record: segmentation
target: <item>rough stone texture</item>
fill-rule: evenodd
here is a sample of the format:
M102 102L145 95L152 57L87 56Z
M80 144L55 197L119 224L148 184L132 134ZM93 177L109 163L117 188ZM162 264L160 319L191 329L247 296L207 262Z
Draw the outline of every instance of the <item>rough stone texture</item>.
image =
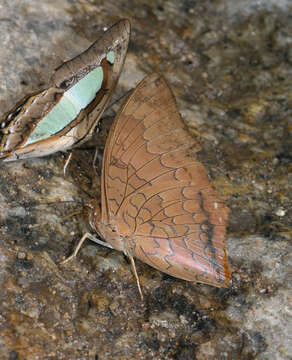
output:
M141 302L129 265L122 254L87 243L80 252L77 259L65 266L58 265L63 257L69 254L82 234L89 229L82 211L82 202L92 196L99 197L99 178L93 174L91 164L95 146L103 147L111 117L105 117L101 132L90 144L91 149L74 151L67 177L62 174L67 155L59 153L46 158L0 165L0 359L7 359L214 359L291 360L291 283L288 278L291 267L291 208L292 92L292 30L290 1L208 1L204 0L164 1L68 1L2 0L0 4L0 114L8 111L18 99L46 83L56 66L84 50L98 35L102 29L123 17L129 18L133 28L131 43L125 69L116 93L116 99L135 85L147 72L160 71L167 77L175 93L185 122L204 148L200 155L218 189L227 199L231 212L228 229L228 253L233 272L233 287L227 290L192 284L169 277L137 261L137 266L146 300Z

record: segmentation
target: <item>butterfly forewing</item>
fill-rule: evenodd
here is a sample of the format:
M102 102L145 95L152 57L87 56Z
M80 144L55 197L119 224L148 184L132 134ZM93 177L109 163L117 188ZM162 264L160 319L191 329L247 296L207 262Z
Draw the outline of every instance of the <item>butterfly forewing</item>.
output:
M86 141L91 135L109 100L117 82L124 63L129 41L130 31L130 24L128 20L121 20L104 33L102 37L84 52L73 59L62 64L55 72L51 79L50 87L25 99L16 106L2 121L3 134L0 147L0 156L7 161L46 155L61 150L65 150Z
M101 224L112 224L124 243L125 251L154 267L173 276L192 281L196 281L218 286L227 286L230 281L230 276L226 259L224 238L228 209L212 187L204 167L195 157L194 153L201 149L184 128L171 91L162 76L154 74L145 78L137 87L117 116L108 138L104 155L102 189L102 213ZM120 248L116 243L116 237L105 239L115 247Z
M168 88L157 75L153 75L140 83L117 116L109 135L104 153L103 172L107 185L103 184L104 194L107 193L107 201L115 203L117 209L127 194L136 190L137 186L145 183L145 179L138 179L137 175L137 171L143 171L143 167L148 165L154 178L157 174L156 166L150 166L159 160L159 154L164 152L166 154L181 148L188 152L190 147L194 145L194 141L190 145L190 137L182 128L182 123L176 108L176 104L174 99ZM184 141L177 141L177 138L169 143L169 137L174 133ZM111 215L115 214L114 205L109 208ZM104 222L108 215L106 211L102 211ZM198 144L193 150L199 150ZM166 151L162 148L164 143ZM140 183L135 185L135 180ZM155 83L158 81L160 86ZM103 203L106 203L105 198Z
M124 64L129 42L130 34L130 25L129 21L125 19L120 21L105 32L103 36L84 52L75 58L65 63L61 68L56 71L51 80L52 86L54 83L57 87L61 87L64 83L64 79L71 79L71 81L76 83L80 77L94 69L101 64L104 69L104 82L101 93L96 100L91 106L89 113L88 111L86 121L79 121L78 126L74 126L72 135L78 139L78 143L83 142L89 137L109 100L115 88ZM109 61L106 62L107 54L113 52L113 59L112 66L108 65Z

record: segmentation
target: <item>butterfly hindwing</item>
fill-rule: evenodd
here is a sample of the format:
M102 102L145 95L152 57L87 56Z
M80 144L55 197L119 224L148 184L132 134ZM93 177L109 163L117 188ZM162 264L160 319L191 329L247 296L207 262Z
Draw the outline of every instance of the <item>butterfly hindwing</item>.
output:
M131 242L131 250L134 256L154 267L171 275L188 280L201 282L219 286L226 286L230 280L226 259L224 238L228 210L211 185L204 167L195 157L194 153L201 149L184 128L171 91L163 77L157 74L152 74L144 79L130 96L116 118L108 138L104 155L102 186L102 223L115 224L115 230L124 241L126 247L129 238ZM116 240L107 239L114 247Z

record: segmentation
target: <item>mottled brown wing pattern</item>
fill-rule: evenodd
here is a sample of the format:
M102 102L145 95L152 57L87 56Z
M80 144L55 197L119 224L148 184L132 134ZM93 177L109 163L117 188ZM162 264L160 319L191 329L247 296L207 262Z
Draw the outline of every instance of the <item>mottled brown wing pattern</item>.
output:
M117 77L121 71L125 58L125 54L127 50L129 41L130 31L130 23L127 19L123 19L112 26L105 32L101 35L99 39L92 44L89 48L78 56L65 62L58 68L55 71L51 78L50 82L52 87L61 88L66 88L77 82L81 78L101 63L101 60L106 56L107 52L114 49L115 51L115 59L116 65L114 68L114 72L118 72Z
M189 152L189 148L194 145L194 141L190 137L183 129L181 120L177 112L175 100L172 95L169 97L170 93L168 88L165 84L164 80L157 75L153 74L139 84L119 113L111 129L107 142L104 154L103 171L103 179L106 179L106 188L104 183L102 187L104 196L103 200L103 204L109 203L109 210L103 210L103 221L108 220L108 215L113 216L116 212L124 198L146 182L142 178L145 171L145 165L154 170L154 176L157 171L154 164L160 161L159 156L165 152L165 156L172 156L170 152L178 150ZM169 136L173 136L173 141L169 143ZM196 143L196 150L194 147L193 151L200 149ZM177 166L177 160L175 160L175 166Z
M55 72L51 79L51 85L60 88L70 86L75 83L87 73L98 65L103 64L103 60L109 51L114 51L115 59L113 66L109 71L106 71L107 75L99 95L90 108L86 116L80 116L81 119L76 119L73 130L66 135L74 138L77 146L89 139L98 121L107 105L116 86L123 67L128 47L130 36L130 23L127 19L123 19L111 27L103 34L99 40L95 42L84 52L77 57L64 63ZM104 66L104 71L106 70Z
M204 166L195 159L194 154L200 148L184 128L176 106L175 100L163 77L153 74L144 79L129 98L116 119L109 136L106 146L103 169L103 178L102 223L115 222L117 231L125 240L130 239L133 247L132 251L134 256L154 267L171 275L188 280L202 282L218 286L226 286L230 279L226 260L224 239L225 233L225 225L228 214L227 208L219 198L208 179Z
M47 155L54 152L78 146L89 138L94 130L108 103L115 88L125 61L130 35L130 22L125 18L112 26L95 42L83 53L64 63L56 69L51 79L49 87L24 98L8 113L2 117L0 131L0 158L9 161ZM42 120L57 104L61 99L65 92L91 71L99 66L102 68L103 78L102 84L95 97L86 107L82 108L76 117L57 132L41 140L25 145L26 142L33 130ZM111 51L114 55L114 62L110 63L106 57Z
M224 243L225 227L224 221L227 215L223 204L219 202L213 191L188 185L182 186L173 184L166 190L162 190L157 194L149 196L147 190L143 203L139 208L135 203L140 195L133 197L126 206L127 210L123 220L129 224L129 219L136 218L135 231L135 256L148 264L172 275L188 280L194 280L206 283L222 285L225 281L225 247Z

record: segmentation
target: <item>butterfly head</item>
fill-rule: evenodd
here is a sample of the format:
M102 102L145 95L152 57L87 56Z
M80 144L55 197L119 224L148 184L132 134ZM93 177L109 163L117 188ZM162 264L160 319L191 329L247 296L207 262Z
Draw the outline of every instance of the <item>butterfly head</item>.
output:
M99 200L92 199L86 203L85 208L86 214L88 218L89 223L92 229L98 233L102 238L113 246L116 250L123 251L123 240L116 228L114 219L110 224L106 224L101 221L101 206Z

